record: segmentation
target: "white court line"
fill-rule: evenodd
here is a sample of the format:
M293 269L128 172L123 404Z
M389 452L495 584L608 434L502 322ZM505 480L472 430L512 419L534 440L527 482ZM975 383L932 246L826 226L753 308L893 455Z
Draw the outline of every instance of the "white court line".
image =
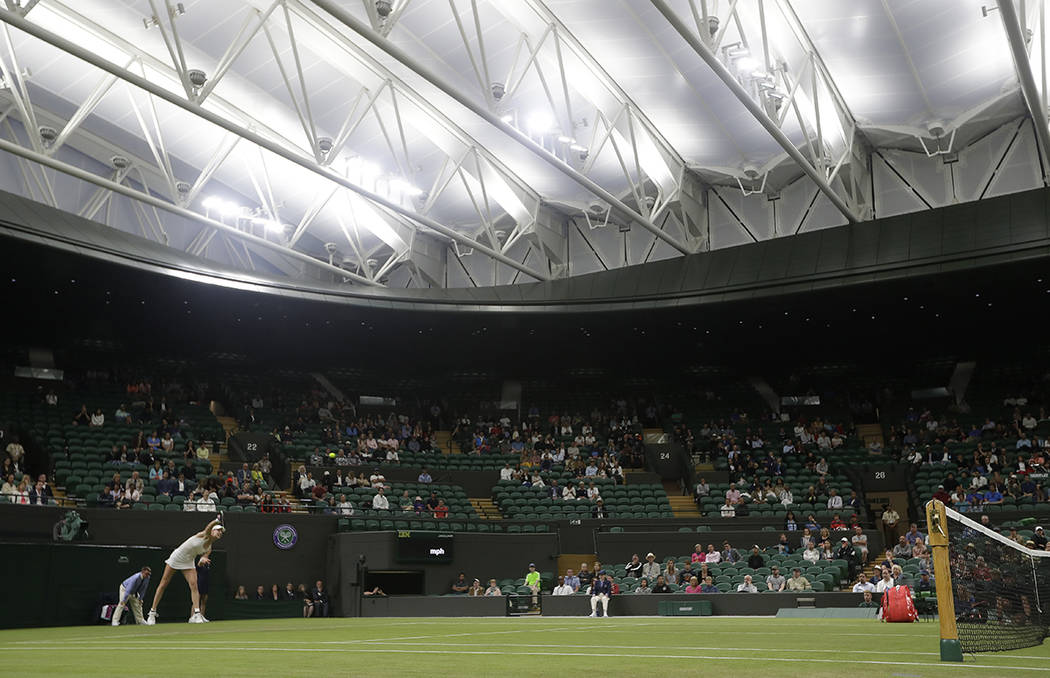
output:
M480 655L517 656L537 657L534 652L508 652L501 650L471 651L413 649L398 650L386 648L358 648L352 649L318 648L258 647L226 647L231 651L293 652L320 652L394 654ZM960 663L948 666L940 662L919 662L843 659L763 657L759 661L808 664L814 663L935 667L998 670L1005 669L1050 672L1050 667L1038 667L970 664ZM151 652L192 649L199 646L194 645L178 646L166 645L162 647L151 646L138 648L125 645L79 647L59 646L18 648L24 650L54 651L58 650L77 651L87 650L110 651L136 651ZM601 657L651 659L657 658L676 659L756 662L756 658L751 656L693 655L601 653ZM545 652L542 657L595 657L594 652Z
M765 647L761 648L720 646L716 648L699 648L691 646L640 646L616 645L619 649L642 650L681 650L708 651L712 649L733 652L775 652L798 653L865 654L911 656L939 656L939 652L841 649L832 649ZM402 645L401 640L415 640L415 638L383 639L334 641L311 641L312 643L322 645ZM1034 656L981 654L982 659L995 660L1011 660L1015 659L1048 660L1047 656ZM507 643L501 643L501 647L556 648L564 648L565 644ZM201 639L193 641L195 645L220 645L225 647L229 641ZM483 643L455 643L452 647L462 648L477 647L488 647ZM237 640L242 644L265 644L273 641L255 640ZM453 634L458 636L465 635L482 635L507 632L479 632L475 634ZM97 649L86 645L83 649ZM325 648L326 651L334 651L334 648ZM23 648L11 647L12 651ZM100 639L109 642L111 638ZM275 650L277 648L258 648ZM443 636L432 636L439 639Z

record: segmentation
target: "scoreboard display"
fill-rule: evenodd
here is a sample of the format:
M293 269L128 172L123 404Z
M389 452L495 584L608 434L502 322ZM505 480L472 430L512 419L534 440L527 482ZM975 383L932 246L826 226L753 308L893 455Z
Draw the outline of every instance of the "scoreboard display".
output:
M454 537L453 533L426 532L411 530L407 531L399 531L397 535L395 561L401 563L431 563L435 564L452 562L453 556Z

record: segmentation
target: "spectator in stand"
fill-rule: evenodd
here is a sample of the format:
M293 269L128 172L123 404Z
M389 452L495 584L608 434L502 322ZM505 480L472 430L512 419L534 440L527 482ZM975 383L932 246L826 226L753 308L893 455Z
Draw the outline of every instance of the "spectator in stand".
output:
M803 559L812 564L816 564L821 558L821 551L816 546L812 539L807 545L805 550L803 552Z
M651 594L652 590L647 579L643 577L640 581L639 585L634 591L635 594Z
M448 518L449 512L449 508L445 503L443 499L439 499L437 506L434 507L433 511L433 515L435 519L443 519Z
M655 594L672 593L671 589L663 575L657 577L655 584L651 587L651 592Z
M867 537L863 532L861 525L854 525L854 533L851 538L851 542L854 547L860 551L859 556L863 565L867 564L869 554Z
M698 578L695 576L691 576L684 590L685 593L689 594L700 593L701 589Z
M5 450L7 457L15 468L21 468L25 457L25 451L23 446L21 445L19 436L13 435L10 442L6 445Z
M234 599L237 600L248 600L248 595L246 589L244 585L239 585L235 594Z
M453 584L450 588L451 592L462 595L466 593L470 588L470 584L466 579L466 572L460 572Z
M484 593L484 588L483 588L479 579L475 578L467 592L467 595L471 597L483 597Z
M45 474L39 474L37 481L29 490L28 495L29 505L47 505L53 497L53 493L51 488L47 482L47 478Z
M81 409L73 416L72 424L78 426L90 426L91 416L87 409L86 405L82 403Z
M783 592L787 585L787 581L785 577L780 574L779 567L774 564L771 568L771 574L766 579L766 583L768 591Z
M642 566L640 575L648 581L655 581L657 576L661 575L662 569L660 563L657 562L653 553L649 552L646 556L646 561Z
M105 422L105 417L103 413L101 408L97 408L95 412L91 415L89 425L92 427L102 427Z
M596 503L592 510L592 518L597 519L608 519L608 513L604 506L603 500L599 498Z
M29 489L27 479L24 475L23 477L19 482L11 498L12 503L20 505L29 505ZM107 492L104 488L103 493Z
M433 482L433 480L427 469L424 468L417 478L417 482L422 483L429 484Z
M886 590L895 586L896 585L892 577L890 568L883 568L882 572L882 576L876 587L876 592L881 594L885 592Z
M838 495L836 489L831 489L829 495L827 502L827 508L831 510L839 510L843 508L843 502L842 497Z
M863 598L862 602L858 604L858 608L874 608L876 609L880 607L880 603L875 602L873 599L872 592L865 590L863 593Z
M737 592L750 593L758 593L758 588L753 584L752 575L745 575L744 580L737 588Z
M787 590L791 592L800 591L807 591L812 589L811 585L807 578L802 575L800 568L795 567L792 571L792 576L788 579L787 586Z
M698 504L710 495L710 486L703 477L701 477L694 488L694 499Z
M741 556L738 550L732 547L728 541L724 541L721 556L721 562L722 562L732 565L741 561Z
M666 565L663 572L666 581L671 584L677 584L681 581L681 577L676 568L676 563L674 558L668 558Z
M345 494L339 494L339 502L337 506L337 514L344 516L354 516L354 509L352 505L348 500Z
M792 551L786 534L782 533L779 538L777 545L777 551L782 555L789 555Z
M722 560L722 556L720 552L716 551L713 543L708 545L708 549L705 555L705 562L709 564L719 564Z
M577 576L580 582L580 588L586 590L591 584L593 580L594 574L589 568L588 563L584 562L581 564L579 572Z
M1043 527L1038 525L1034 530L1032 540L1036 549L1047 550L1048 540Z
M700 589L700 593L711 594L720 592L716 585L714 584L711 576L707 576L703 578L703 583Z
M311 614L306 616L323 617L329 617L329 596L327 590L325 589L321 580L317 580L314 587L310 592L310 598L312 602Z
M625 576L637 578L641 576L643 565L639 558L638 554L633 554L630 562L625 566Z
M892 552L894 558L908 559L911 558L912 548L907 542L906 537L902 535L899 539L897 544L894 545Z
M574 574L573 570L569 568L563 578L564 584L570 587L574 593L579 591L581 584L579 577Z
M372 510L389 510L389 502L387 498L384 494L384 487L378 487L375 495L372 500Z
M0 488L0 502L5 503L14 503L18 492L18 484L15 482L13 472L6 475L4 482Z
M495 578L489 580L489 586L485 589L484 596L489 597L498 596L502 596L502 592L500 588L497 584L497 582Z
M720 516L724 518L730 518L735 517L736 513L735 506L727 500L720 508Z
M704 553L702 544L694 544L694 551L691 555L691 563L702 563L706 561L706 554Z
M865 573L860 573L857 583L852 588L852 593L874 592L876 588L868 579Z
M752 569L757 569L765 566L765 560L761 553L758 544L752 546L751 552L748 558L748 566Z
M564 576L558 576L558 584L553 591L553 595L560 596L573 595L575 592L571 586L567 584Z

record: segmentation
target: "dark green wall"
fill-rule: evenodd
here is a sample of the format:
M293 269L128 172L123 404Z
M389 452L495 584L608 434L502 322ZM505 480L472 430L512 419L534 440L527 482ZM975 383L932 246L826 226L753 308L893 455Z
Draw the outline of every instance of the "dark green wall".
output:
M146 608L150 605L169 550L155 547L138 547L110 545L27 543L0 543L0 580L7 582L4 603L0 607L0 627L53 626L98 623L96 612L102 593L117 594L120 583L145 565L150 565L154 572L146 599ZM191 606L188 588L184 581L172 581L158 611L162 619L183 620L189 616ZM215 552L212 559L212 574L207 612L217 619L223 618L225 600L226 558L224 553Z

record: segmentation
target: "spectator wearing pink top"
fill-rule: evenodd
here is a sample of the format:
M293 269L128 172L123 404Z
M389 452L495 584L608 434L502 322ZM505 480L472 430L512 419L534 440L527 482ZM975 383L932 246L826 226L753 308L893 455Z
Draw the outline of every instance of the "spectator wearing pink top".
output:
M696 544L694 547L694 552L691 557L691 563L702 563L706 562L706 556L703 550L702 544Z
M701 591L701 587L696 576L690 578L689 583L685 588L685 593L689 594L700 593Z
M740 503L741 495L740 491L736 489L735 483L731 483L730 488L725 492L726 505L735 506Z

